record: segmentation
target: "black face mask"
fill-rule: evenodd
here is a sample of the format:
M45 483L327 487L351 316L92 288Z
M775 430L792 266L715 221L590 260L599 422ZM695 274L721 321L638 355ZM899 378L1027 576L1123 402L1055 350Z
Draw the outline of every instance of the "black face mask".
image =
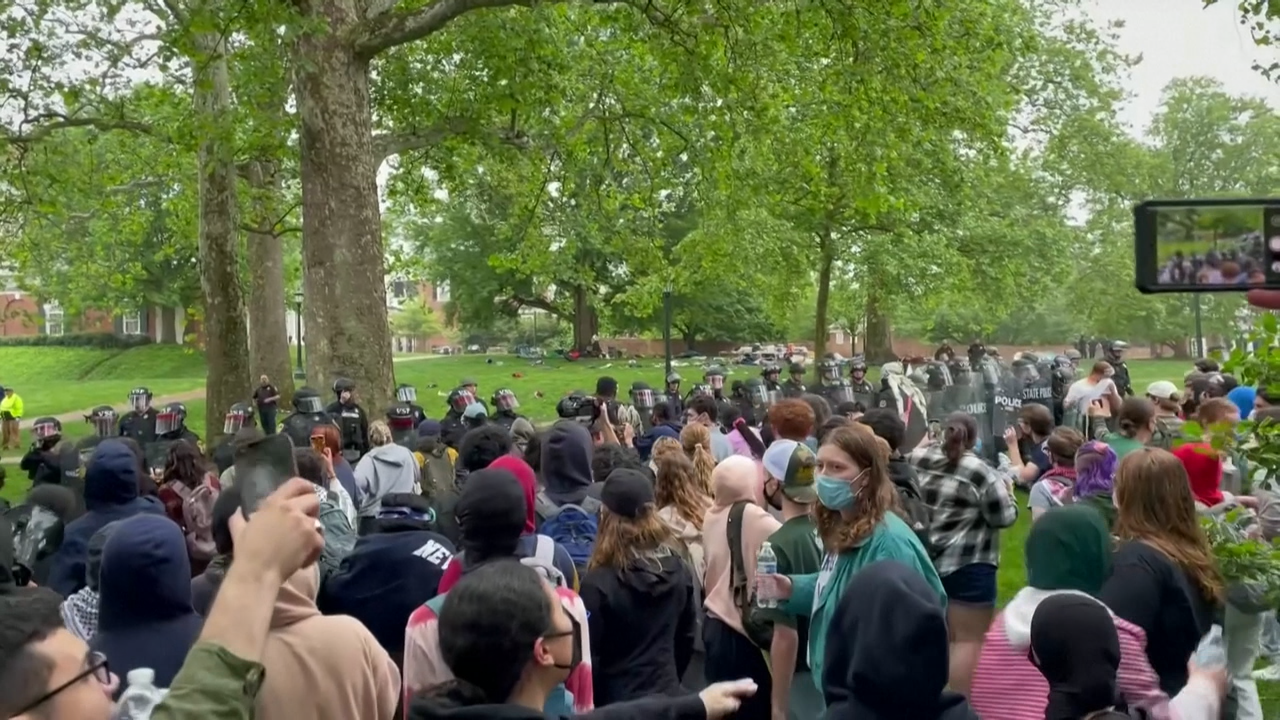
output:
M782 507L781 499L779 496L781 492L780 485L773 493L769 493L766 488L765 495L766 502L772 509L781 511Z
M555 662L554 667L572 672L582 661L581 637L582 633L580 623L568 611L564 611L570 621L572 630L564 632L554 632L543 635L543 640L548 640L563 637L571 637L572 647L572 653L570 663L566 665Z

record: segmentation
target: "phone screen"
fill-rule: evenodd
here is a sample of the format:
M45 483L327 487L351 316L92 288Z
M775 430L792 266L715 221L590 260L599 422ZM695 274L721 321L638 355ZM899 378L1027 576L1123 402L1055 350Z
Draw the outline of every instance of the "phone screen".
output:
M322 453L326 446L325 439L323 436L311 436L310 441L311 446L316 452L320 452Z
M1241 291L1253 288L1280 288L1280 199L1151 200L1134 207L1136 287L1143 293Z
M288 435L275 434L250 443L242 449L235 463L236 485L241 488L243 513L247 516L255 510L261 501L297 474L293 445Z
M939 439L941 435L941 423L937 420L931 420L928 425L928 435L930 439L935 440Z

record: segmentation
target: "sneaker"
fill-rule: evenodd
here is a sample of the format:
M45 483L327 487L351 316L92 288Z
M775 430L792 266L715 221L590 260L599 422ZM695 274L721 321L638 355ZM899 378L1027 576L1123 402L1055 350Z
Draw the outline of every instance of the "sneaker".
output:
M1252 677L1256 680L1269 681L1280 681L1280 664L1274 664L1261 669L1256 670L1252 673Z

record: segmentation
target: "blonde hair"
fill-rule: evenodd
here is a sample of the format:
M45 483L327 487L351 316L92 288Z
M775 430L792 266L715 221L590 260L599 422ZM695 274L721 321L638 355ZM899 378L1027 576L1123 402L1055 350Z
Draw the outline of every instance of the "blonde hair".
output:
M665 546L670 547L675 539L673 532L658 516L653 504L644 506L637 518L624 517L613 513L605 507L600 508L597 533L592 553L588 563L588 570L603 568L624 569L635 560Z
M1122 539L1140 541L1161 552L1191 577L1205 599L1219 604L1225 596L1224 586L1206 536L1199 524L1187 471L1180 460L1170 452L1158 448L1146 447L1131 452L1121 460L1116 472L1113 491L1117 515L1115 534Z
M711 476L716 464L714 457L711 451L711 437L710 430L703 425L696 423L690 423L683 428L680 434L680 442L685 453L692 462L694 469L694 477L700 490L709 497L713 496Z
M712 506L712 500L699 487L693 462L681 452L669 452L655 458L655 498L657 507L661 508L672 507L676 514L700 530L702 529L704 513Z
M684 452L679 440L669 437L663 436L656 440L651 450L651 460L656 464L657 461L668 454L677 454L684 457Z
M369 434L370 442L375 446L383 446L392 443L392 435L389 427L387 423L381 420L376 420L370 424Z
M876 436L869 427L860 423L852 423L836 428L828 434L823 445L833 445L851 458L866 473L855 489L856 501L853 507L856 515L852 520L845 520L841 512L829 509L816 502L811 510L824 548L828 551L839 553L855 547L867 538L888 512L898 510L897 495L888 475L889 446L884 440Z

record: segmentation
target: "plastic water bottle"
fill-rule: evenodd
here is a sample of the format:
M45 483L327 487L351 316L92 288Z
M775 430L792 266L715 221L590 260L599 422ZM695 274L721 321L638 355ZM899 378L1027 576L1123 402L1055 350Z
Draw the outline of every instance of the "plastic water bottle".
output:
M119 720L147 720L151 715L155 707L163 700L165 693L154 686L155 676L154 670L150 668L137 668L127 674L127 688L121 695L115 716Z
M765 541L762 546L757 557L756 570L757 586L760 587L758 580L767 575L775 575L777 571L777 559L770 542ZM770 592L766 593L757 589L757 606L763 608L775 608L779 605L770 586Z

